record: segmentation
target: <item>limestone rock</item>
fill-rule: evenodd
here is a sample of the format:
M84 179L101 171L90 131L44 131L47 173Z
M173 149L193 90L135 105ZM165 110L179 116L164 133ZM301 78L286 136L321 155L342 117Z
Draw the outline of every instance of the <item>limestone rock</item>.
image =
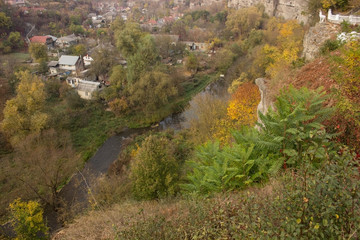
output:
M340 30L340 26L335 24L327 23L318 23L313 27L311 27L304 37L304 41L303 44L304 48L303 53L303 57L305 57L305 59L310 61L315 59L319 52L320 47L324 44L326 40L331 39L336 39L337 34Z
M307 15L305 14L307 10L307 1L301 0L228 0L228 7L236 8L236 9L254 6L260 4L264 5L266 13L271 16L282 17L287 20L296 19L299 23L303 22L305 25L309 19Z

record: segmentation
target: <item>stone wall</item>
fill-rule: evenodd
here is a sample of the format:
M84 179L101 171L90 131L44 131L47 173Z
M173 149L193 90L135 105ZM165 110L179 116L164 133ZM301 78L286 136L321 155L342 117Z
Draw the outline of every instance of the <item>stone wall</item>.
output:
M308 23L308 16L305 14L307 10L307 1L303 0L228 0L228 7L235 8L237 9L242 8L254 6L258 4L261 4L265 6L265 12L271 16L282 17L287 20L294 19L298 20L299 22Z

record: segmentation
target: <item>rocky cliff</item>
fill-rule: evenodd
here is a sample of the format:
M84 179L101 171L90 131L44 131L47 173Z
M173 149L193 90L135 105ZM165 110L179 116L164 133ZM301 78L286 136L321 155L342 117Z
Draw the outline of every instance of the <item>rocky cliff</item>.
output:
M307 9L307 1L303 0L228 0L228 7L236 8L236 9L248 7L253 6L260 4L264 5L266 13L271 16L282 17L287 20L291 19L295 19L300 22L307 23L308 21L308 17L306 13Z
M313 27L311 27L304 37L303 45L304 45L303 55L306 59L310 61L315 59L317 56L321 47L325 42L326 40L331 39L336 39L337 34L340 30L340 26L335 24L327 23L318 23Z

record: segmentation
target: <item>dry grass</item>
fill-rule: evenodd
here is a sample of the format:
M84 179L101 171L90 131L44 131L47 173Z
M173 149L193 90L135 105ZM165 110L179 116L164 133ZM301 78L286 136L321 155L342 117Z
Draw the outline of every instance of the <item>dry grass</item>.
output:
M265 186L260 188L254 187L245 191L236 193L237 192L219 194L211 198L203 199L194 198L188 199L176 199L157 201L151 201L141 202L129 201L112 206L111 208L91 211L84 215L78 218L74 222L58 232L54 235L53 240L82 239L116 239L116 233L133 229L146 222L157 221L156 219L162 219L174 232L178 232L178 236L182 236L188 232L200 230L204 227L204 224L213 224L217 225L219 219L235 216L242 213L242 207L244 197L251 195L255 195L258 200L271 198L278 188L282 188L280 181L272 180ZM223 215L223 210L229 215Z

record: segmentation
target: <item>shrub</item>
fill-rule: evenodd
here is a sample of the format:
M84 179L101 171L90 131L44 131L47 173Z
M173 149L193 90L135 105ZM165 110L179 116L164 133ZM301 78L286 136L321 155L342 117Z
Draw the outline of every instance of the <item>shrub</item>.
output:
M174 156L174 148L169 140L165 137L152 135L146 138L141 147L138 151L132 164L131 167L130 179L132 180L132 189L135 199L154 199L174 195L178 190L179 168L179 163Z
M47 239L48 228L47 228L43 218L43 210L38 202L34 201L22 202L19 198L12 203L10 205L11 214L14 228L18 238L21 239Z
M341 46L341 44L338 40L334 40L328 39L328 41L327 39L323 45L320 49L320 53L324 55L337 49Z
M110 109L117 115L120 115L126 113L126 112L129 108L128 104L125 98L126 97L121 97L123 98L117 98L110 102L109 105Z
M314 171L304 168L297 172L287 171L284 175L273 181L266 187L259 189L254 188L237 194L228 193L219 195L213 198L203 199L193 198L184 201L176 206L170 207L162 203L165 210L150 214L143 214L142 218L137 217L136 221L117 230L117 237L124 239L132 238L139 239L358 239L357 229L360 223L360 210L359 173L351 155L344 154L343 156L333 156L332 160L324 162L322 168Z
M261 179L262 174L261 169L261 163L255 157L253 153L254 146L245 147L240 144L235 144L231 147L229 147L220 150L219 143L209 143L202 147L199 147L196 153L196 158L188 163L192 170L187 177L190 183L186 184L183 184L182 187L185 191L206 194L213 192L227 191L246 187L250 184Z

